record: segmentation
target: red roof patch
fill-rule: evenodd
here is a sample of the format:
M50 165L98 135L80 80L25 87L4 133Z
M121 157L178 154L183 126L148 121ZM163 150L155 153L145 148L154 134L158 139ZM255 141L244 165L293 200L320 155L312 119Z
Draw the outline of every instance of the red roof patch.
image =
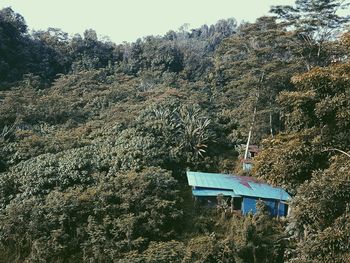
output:
M258 180L258 179L254 177L242 176L235 176L239 181L240 184L244 185L244 186L249 188L252 189L252 188L249 183L250 182L259 184L262 183L262 182Z

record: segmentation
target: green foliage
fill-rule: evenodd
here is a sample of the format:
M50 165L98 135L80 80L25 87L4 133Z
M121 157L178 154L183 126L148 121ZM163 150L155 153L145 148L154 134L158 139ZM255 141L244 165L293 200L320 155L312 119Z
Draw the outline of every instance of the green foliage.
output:
M28 54L24 51L25 45L23 40L27 31L27 27L25 23L24 19L21 15L14 13L11 8L5 8L0 11L0 35L1 41L0 54L1 58L0 67L0 81L3 81L7 79L13 80L19 77L22 72L22 75L25 69L21 64L22 59L23 61L23 56L28 60ZM12 69L13 67L17 67L17 69Z
M183 262L193 262L200 263L198 262L212 263L217 262L224 263L234 263L236 262L233 256L234 254L233 248L233 244L228 244L230 243L225 241L219 240L213 236L200 236L190 240L186 250L186 253Z
M312 144L312 138L316 135L311 131L305 131L302 133L297 133L281 134L272 139L267 139L263 141L264 150L256 157L256 165L254 168L255 175L274 185L282 187L294 195L299 185L311 178L312 171L326 166L327 162L326 154L321 152L320 153L320 148Z
M306 73L293 77L293 83L296 85L297 91L289 92L281 92L278 99L281 106L282 116L286 128L287 134L282 134L273 139L265 142L266 150L262 152L258 158L258 164L256 167L256 174L260 177L265 179L277 185L282 185L292 193L296 193L297 187L306 180L310 179L312 171L325 168L327 165L327 157L325 153L329 148L339 148L347 151L350 146L349 136L347 135L350 128L349 123L349 103L347 98L349 94L350 88L348 80L349 70L349 63L345 64L333 65L326 68L316 68Z
M0 262L178 262L265 263L300 262L349 262L349 256L349 159L345 157L350 149L349 66L349 31L338 38L338 28L342 30L349 18L337 16L335 9L347 6L341 1L297 1L295 7L276 7L272 9L279 17L260 17L256 22L237 25L234 19L220 20L214 25L188 30L186 25L163 36L149 36L132 43L115 44L107 39L99 39L94 29L72 36L56 28L28 33L24 18L9 8L0 11ZM245 216L197 207L194 203L184 174L187 169L217 172L238 172L237 146L245 141L252 125L252 143L260 144L263 149L255 160L255 176L292 192L291 216L286 219L270 218L263 203L258 203L258 214ZM342 154L344 158L332 156Z
M199 105L193 105L189 106L185 105L180 105L179 107L169 104L171 105L160 105L154 108L152 108L144 112L140 117L144 123L145 128L147 128L154 134L161 137L161 141L164 146L173 146L170 150L175 156L183 153L188 153L188 159L192 157L198 158L204 155L209 142L214 139L214 136L210 126L210 119L203 114Z
M233 217L231 225L231 230L229 235L236 245L237 249L237 253L239 258L238 262L246 262L244 263L253 262L283 262L284 256L285 245L282 238L284 237L283 230L283 222L279 222L278 220L271 218L263 202L257 203L258 212L253 216L248 216L243 219Z
M2 257L8 256L10 262L15 262L17 257L22 260L36 261L40 260L51 261L67 260L72 261L80 259L86 261L93 260L112 261L128 251L146 248L149 241L165 240L173 236L182 213L178 208L179 200L176 189L176 182L167 171L155 168L149 168L139 173L133 172L115 174L107 177L103 175L94 174L95 184L81 183L76 187L69 187L65 189L58 187L46 194L28 191L34 188L34 182L27 190L16 195L1 213L2 229L1 239ZM41 180L37 180L37 186L43 185ZM24 225L23 222L31 222Z
M293 28L293 33L298 39L294 45L295 47L295 52L305 66L307 70L309 70L317 66L326 66L330 64L333 58L338 52L336 46L330 45L329 40L338 36L346 26L348 24L350 17L348 16L341 16L338 11L348 8L349 4L347 1L337 0L315 0L295 0L295 6L276 6L272 7L271 12L277 14L282 21L283 24Z
M150 244L148 248L144 251L145 262L150 263L165 263L172 262L176 263L183 262L182 260L183 254L185 248L183 244L179 242L175 241L170 241L168 242L162 242L156 243L154 242Z
M350 142L346 132L350 129L349 119L350 121L349 111L350 107L348 99L350 92L350 85L348 79L350 72L350 66L348 62L344 64L335 65L325 68L317 68L303 75L294 77L293 80L299 91L305 93L310 92L315 93L308 102L303 101L299 108L304 109L308 107L308 110L304 110L300 117L300 118L305 119L305 125L310 126L315 126L320 128L320 135L318 140L322 142L325 147L338 147L347 150L344 146L349 148ZM280 99L282 104L286 104L286 100L282 95ZM293 108L291 115L295 111Z
M254 124L253 143L258 143L269 131L272 135L279 130L278 114L275 99L280 91L290 89L290 77L300 69L295 58L290 50L289 44L293 39L283 26L276 23L276 19L272 17L261 17L254 23L248 23L240 26L238 34L224 40L217 50L215 58L215 82L218 95L224 91L225 97L218 97L232 113L232 117L239 120L240 130L244 135L248 134L249 127L254 119ZM255 109L256 111L255 118L253 116Z
M292 80L296 87L296 91L280 93L278 100L280 104L287 133L279 135L273 140L265 141L266 149L260 154L256 168L257 175L273 183L285 186L291 193L295 194L291 207L292 215L287 229L291 237L288 262L345 262L349 257L348 253L349 235L347 230L348 220L347 204L349 200L349 174L348 169L349 159L347 155L350 145L348 136L349 130L349 108L348 97L350 88L348 79L349 73L349 63L345 61L325 68L315 68L306 73L294 76ZM341 152L344 157L329 158L335 153Z
M289 229L297 239L296 242L295 256L293 260L300 262L345 262L348 257L350 232L349 231L349 209L348 204L350 200L349 182L350 184L349 169L350 162L348 157L338 157L333 159L330 167L323 171L315 171L311 180L304 183L298 190L298 194L292 202L292 214Z

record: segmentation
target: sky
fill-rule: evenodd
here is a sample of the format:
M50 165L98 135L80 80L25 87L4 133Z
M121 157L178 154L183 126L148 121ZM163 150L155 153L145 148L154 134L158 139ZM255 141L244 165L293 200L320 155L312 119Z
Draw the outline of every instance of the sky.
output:
M170 30L176 30L182 25L186 23L190 23L190 28L195 28L205 24L215 24L219 19L235 18L239 23L243 21L254 22L256 18L268 14L271 5L293 5L294 0L97 0L0 0L0 8L7 7L11 7L16 12L21 14L25 19L30 30L45 30L50 27L63 29L62 30L71 34L79 33L81 34L87 29L93 28L97 32L99 36L107 36L113 41L117 43L122 43L123 41L132 42L138 38L150 35L163 35Z

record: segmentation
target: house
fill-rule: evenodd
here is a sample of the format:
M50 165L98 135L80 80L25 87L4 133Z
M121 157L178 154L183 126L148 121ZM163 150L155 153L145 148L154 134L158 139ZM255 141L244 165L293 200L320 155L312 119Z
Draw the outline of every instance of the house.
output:
M243 171L248 171L252 170L253 166L253 158L259 154L259 149L257 145L249 145L248 147L247 158L245 159L241 159L241 161L243 165ZM241 145L241 148L247 147L245 145Z
M291 198L289 194L284 190L282 188L274 187L253 177L232 175L215 173L208 173L187 171L188 184L192 187L192 193L195 199L206 205L213 206L217 204L217 198L220 194L223 196L232 210L238 210L244 215L251 213L257 213L256 204L258 200L262 200L266 205L271 215L276 216L286 216L288 212L288 202Z
M249 145L248 148L248 154L247 158L251 158L249 159L256 157L254 156L258 155L260 150L259 149L257 145Z

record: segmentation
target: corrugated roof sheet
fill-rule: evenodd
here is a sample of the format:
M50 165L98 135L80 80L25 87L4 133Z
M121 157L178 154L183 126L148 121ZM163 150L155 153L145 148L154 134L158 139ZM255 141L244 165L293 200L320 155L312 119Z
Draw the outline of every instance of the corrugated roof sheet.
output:
M240 196L235 194L232 190L228 190L210 189L193 189L192 192L193 196L217 196L220 194L224 195L225 196L240 197Z
M212 188L216 189L220 189L233 191L236 195L257 197L262 198L283 200L287 200L291 199L290 195L286 191L281 188L272 186L253 177L232 175L215 173L209 173L195 172L187 171L187 177L189 185L196 187ZM203 191L202 189L197 191Z

